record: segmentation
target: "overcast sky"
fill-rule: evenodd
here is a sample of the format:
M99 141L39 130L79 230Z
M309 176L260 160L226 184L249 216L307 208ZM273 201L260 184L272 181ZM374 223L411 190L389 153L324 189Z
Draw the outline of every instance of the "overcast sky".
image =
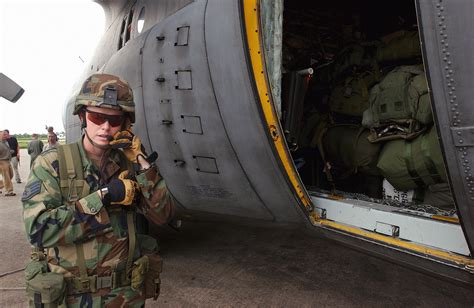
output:
M0 97L0 129L8 128L12 134L25 133L46 133L45 125L53 126L57 132L63 131L62 114L63 106L70 94L73 84L86 66L88 61L92 56L94 49L104 30L104 15L101 7L90 0L32 1L10 0L0 0L0 71L22 86L25 90L23 96L14 104ZM84 64L79 57L83 58Z

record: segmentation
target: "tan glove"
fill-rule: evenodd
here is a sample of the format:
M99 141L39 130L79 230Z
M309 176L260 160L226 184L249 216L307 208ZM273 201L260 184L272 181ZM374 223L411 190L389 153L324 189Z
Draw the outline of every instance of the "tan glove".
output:
M112 205L119 205L128 206L133 205L137 198L139 194L140 190L139 184L134 180L130 179L129 173L127 170L120 173L119 177L110 181L107 185L108 192L104 199Z
M122 130L113 135L111 140L108 144L113 148L118 149L122 149L126 157L131 161L138 164L138 156L142 155L144 159L146 156L144 153L144 148L139 137L135 135L129 130Z

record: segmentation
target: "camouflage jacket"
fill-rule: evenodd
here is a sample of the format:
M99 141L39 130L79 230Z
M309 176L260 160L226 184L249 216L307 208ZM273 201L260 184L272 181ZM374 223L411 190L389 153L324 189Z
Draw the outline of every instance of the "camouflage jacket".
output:
M136 176L137 180L141 187L142 196L139 203L126 208L122 206L104 206L100 197L100 181L107 183L125 169L120 166L120 159L124 156L111 150L106 166L105 178L101 180L98 169L86 156L81 141L79 147L82 160L84 178L90 187L90 194L77 201L72 205L68 205L62 197L60 185L58 154L57 149L51 149L39 155L32 168L22 197L24 221L27 235L32 245L38 247L48 248L48 263L51 271L61 273L66 277L79 276L75 243L79 242L83 243L86 264L88 275L106 276L125 268L128 255L128 232L126 215L128 211L132 210L136 220L136 212L140 212L151 222L160 225L167 223L172 216L173 210L173 200L167 189L166 184L159 174L156 165ZM140 256L140 248L137 244L134 260ZM132 297L136 295L128 293L127 297Z

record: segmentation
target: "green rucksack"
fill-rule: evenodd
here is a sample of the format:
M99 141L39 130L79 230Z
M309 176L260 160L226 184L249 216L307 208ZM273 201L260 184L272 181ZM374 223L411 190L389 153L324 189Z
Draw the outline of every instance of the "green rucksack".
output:
M303 127L299 136L298 145L303 148L310 147L311 142L315 134L317 128L320 122L325 121L328 117L327 115L316 112L313 112L305 115L307 117L302 121L304 122Z
M355 71L376 70L379 68L374 56L376 50L379 42L367 42L363 44L355 44L345 47L336 57L333 65L332 66L331 80L337 82L344 79L348 74L351 75Z
M331 111L342 114L352 116L357 116L361 117L363 113L369 106L369 90L374 84L380 80L380 74L378 70L374 71L366 71L357 75L348 77L342 82L336 85L332 90L329 99L329 106Z
M388 62L399 61L409 59L417 58L421 57L421 51L420 40L419 35L417 31L400 31L402 32L393 33L393 37L385 44L381 45L377 48L375 57L378 62Z
M394 140L387 143L380 154L377 166L380 170L382 174L397 190L406 191L417 188L421 188L438 183L447 182L447 177L442 154L435 128L433 127L430 131L410 141L400 140Z
M368 139L372 142L376 142L384 140L403 139L413 139L422 133L433 121L430 101L427 83L422 65L416 65L412 66L401 66L396 68L386 75L380 83L371 88L369 99L369 108L364 112L362 123L364 127L371 128L371 134Z
M365 175L378 176L380 175L377 165L378 158L381 148L381 144L375 144L368 142L367 137L369 131L359 126L353 125L338 125L329 128L325 131L322 137L321 147L324 152L324 159L331 164L331 172L334 178L341 179L353 174L360 173Z

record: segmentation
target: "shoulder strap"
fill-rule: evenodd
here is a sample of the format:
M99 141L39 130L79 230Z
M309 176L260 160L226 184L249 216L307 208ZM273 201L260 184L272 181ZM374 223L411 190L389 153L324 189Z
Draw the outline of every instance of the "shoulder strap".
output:
M62 145L58 146L58 155L60 182L61 191L63 200L65 200L67 204L71 205L76 201L88 194L89 186L84 180L82 160L80 153L79 146L77 143ZM81 285L79 287L85 290L89 290L90 284L84 254L84 248L82 243L75 243L77 259L77 265L79 269L80 279Z
M80 154L79 147L77 143L62 145L58 146L58 155L60 182L61 191L64 200L69 204L78 200L82 197L88 194L88 186L84 180L82 161Z
M89 186L84 179L82 160L78 143L63 145L58 146L58 156L60 176L60 184L63 198L69 205L88 194ZM90 290L90 276L88 276L84 253L84 248L82 243L76 243L77 266L78 266L80 275L79 279L81 286L84 290ZM133 211L127 212L127 221L129 237L129 251L127 261L126 270L127 274L131 272L136 243L136 236ZM133 167L124 154L119 151L121 167L126 167L129 171L133 172Z
M128 211L126 216L128 232L128 242L129 246L126 268L127 277L131 272L133 263L133 259L135 251L136 241L136 236L134 220L134 216L132 211Z

